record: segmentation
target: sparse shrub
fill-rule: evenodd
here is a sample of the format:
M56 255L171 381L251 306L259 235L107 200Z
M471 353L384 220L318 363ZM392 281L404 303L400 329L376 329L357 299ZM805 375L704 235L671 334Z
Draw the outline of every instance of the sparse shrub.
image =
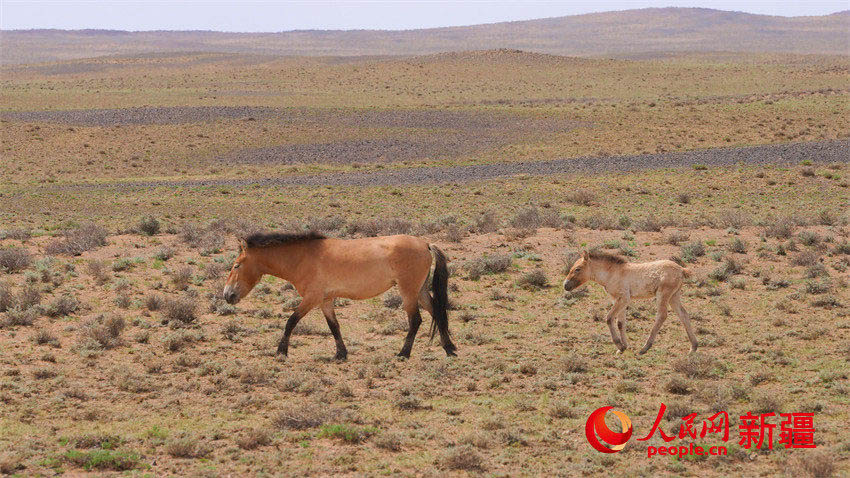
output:
M556 419L571 418L575 418L576 414L573 408L567 403L561 402L553 404L549 411L549 415Z
M34 284L28 284L19 292L16 303L23 310L31 309L39 305L42 299L41 292L38 286Z
M562 360L562 364L563 368L566 372L573 373L584 373L589 370L586 362L580 355L572 354L567 356Z
M808 453L801 454L798 459L798 466L807 474L813 478L831 478L835 473L836 469L835 460L831 454L827 452L813 450Z
M87 266L87 271L94 279L97 284L102 285L106 283L109 279L109 276L106 270L105 265L102 261L90 261Z
M484 471L484 461L480 454L473 448L467 445L462 445L449 450L442 458L438 464L441 468L451 470L480 471Z
M827 281L807 281L805 285L805 289L806 293L811 294L821 294L829 292L832 288L831 284Z
M693 388L690 382L684 378L676 376L672 377L665 386L665 389L667 392L679 395L686 395L692 392Z
M5 312L13 306L14 302L14 296L12 292L11 287L6 283L0 281L0 312Z
M29 267L32 263L32 259L28 251L22 248L12 247L13 248L0 249L0 270L4 271L8 273L13 273L21 271Z
M185 266L182 266L173 271L172 272L172 282L177 290L186 290L191 280L193 273L193 269L189 265Z
M450 242L457 243L461 242L467 235L467 231L459 226L458 224L450 224L445 228L444 235L446 240Z
M158 220L152 216L146 216L139 221L137 228L140 232L148 236L152 236L158 234L161 226Z
M765 236L781 239L788 239L793 235L796 228L796 223L791 217L787 217L783 218L778 218L767 224L765 228Z
M537 208L533 206L520 210L515 216L510 219L509 223L513 228L522 229L534 230L541 227L541 218Z
M815 176L815 172L814 168L810 167L803 167L801 170L801 175L804 177L811 177Z
M167 319L173 323L182 324L190 324L196 320L196 303L191 297L185 296L187 297L175 298L169 298L164 301L164 314Z
M62 457L65 461L88 471L95 470L103 470L124 471L131 470L142 467L142 463L138 454L130 452L103 449L86 452L78 450L68 450Z
M545 273L542 269L535 269L524 274L517 280L517 284L522 287L528 289L540 289L548 286L548 279Z
M271 435L266 429L250 429L243 435L237 438L236 442L239 447L246 450L252 450L264 446L270 445L272 441Z
M679 231L673 231L667 235L665 239L666 243L672 245L677 246L683 242L687 241L689 238L689 234Z
M704 244L700 240L695 242L691 242L681 247L681 256L683 261L688 262L695 262L697 258L705 255L705 248Z
M555 229L560 229L564 228L567 223L564 220L556 211L549 209L543 211L541 215L541 224L543 227L547 227Z
M585 206L589 206L593 205L596 200L596 195L591 191L587 189L579 189L566 194L565 199L569 202L578 205Z
M121 344L120 336L126 325L123 317L111 315L109 316L99 315L99 316L84 323L80 329L81 341L81 346L85 349L90 349L94 350L103 349L110 349L116 347Z
M402 447L403 437L399 434L394 432L386 432L378 435L373 441L376 447L389 451L396 452L401 451Z
M144 306L150 311L157 311L161 309L163 305L164 301L162 297L156 294L150 294L145 297Z
M688 204L691 202L691 198L690 194L686 192L682 192L677 195L677 201L681 204Z
M651 214L645 218L641 220L636 224L636 228L638 231L649 232L660 232L663 227L661 223L654 215Z
M5 319L2 324L2 326L29 326L33 324L37 317L37 312L32 308L23 309L17 306L10 308L6 311Z
M35 344L40 345L49 345L55 348L60 348L60 343L58 338L49 331L45 329L40 329L33 335L32 340Z
M282 429L297 430L304 430L318 427L329 421L339 419L342 414L339 410L322 405L311 403L303 403L279 412L272 420L275 426Z
M819 255L811 251L804 251L795 255L791 260L792 265L809 267L817 264L819 260Z
M29 230L19 228L7 230L2 234L2 238L15 240L23 242L28 241L33 236Z
M176 352L182 349L185 344L196 342L202 339L202 336L184 331L180 331L167 335L163 341L163 345L166 350L170 352Z
M583 219L582 224L584 227L595 230L613 230L619 228L615 222L611 217L596 213L587 216Z
M339 231L345 228L346 224L346 220L339 216L330 216L326 217L312 217L306 224L306 229L308 230L325 233L329 233Z
M729 244L728 248L731 252L741 254L746 254L747 250L747 243L741 239L736 237Z
M383 302L384 306L391 309L398 309L402 304L403 300L401 296L394 293L390 293L385 296Z
M153 257L156 259L164 262L167 261L173 257L175 253L173 249L167 246L162 246L158 248Z
M377 429L370 427L360 427L344 424L334 424L332 425L323 425L319 431L318 437L323 438L329 438L338 439L350 444L354 444L361 443L377 433Z
M207 456L212 451L210 447L191 437L181 437L168 442L165 447L165 451L171 456L177 458L201 458Z
M803 245L810 246L815 246L819 244L823 239L816 232L806 231L802 231L797 236L800 241Z
M673 367L674 371L681 373L690 378L707 378L718 375L722 370L721 365L712 357L702 354L694 354L674 362Z
M481 234L491 233L497 231L500 226L498 219L493 211L488 210L480 214L476 219L472 228L474 232Z
M85 224L76 229L65 232L63 239L54 241L47 246L46 252L51 255L63 254L76 256L106 244L107 231L101 227L93 224Z
M75 297L69 294L64 294L58 297L57 297L43 309L44 314L49 317L64 317L72 314L79 308L79 303Z
M820 225L831 226L835 225L838 221L837 217L831 211L824 209L819 212L816 218L816 222Z
M485 255L477 259L467 262L465 265L470 280L478 280L482 275L499 273L507 271L510 267L512 263L512 259L511 255L497 255Z

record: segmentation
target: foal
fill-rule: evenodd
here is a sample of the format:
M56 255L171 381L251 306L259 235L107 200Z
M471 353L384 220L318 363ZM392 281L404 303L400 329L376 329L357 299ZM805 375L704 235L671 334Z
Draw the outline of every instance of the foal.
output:
M667 315L668 302L684 324L691 346L690 354L696 351L698 346L689 317L681 303L682 286L685 278L690 275L690 271L670 260L661 260L645 263L633 264L618 256L596 251L585 251L572 267L567 276L563 286L567 292L580 286L589 280L599 283L613 299L613 306L606 318L613 340L621 354L627 347L625 328L625 310L631 299L639 299L656 297L658 310L655 323L645 344L639 353L643 354L652 346L659 330ZM618 335L614 320L618 319L619 336Z
M302 297L302 301L288 320L277 350L277 354L287 355L291 334L300 319L314 308L321 307L336 344L336 360L346 360L347 352L334 311L334 299L338 297L353 299L368 299L383 293L397 283L409 321L409 329L399 356L409 357L421 320L419 306L423 307L432 316L431 339L439 329L441 343L447 355L455 355L456 346L451 341L448 326L447 261L441 250L416 237L402 235L346 240L325 237L316 233L294 234L272 233L257 233L240 241L240 253L234 263L223 291L223 296L228 303L235 304L247 295L266 273L290 281ZM429 293L427 282L434 252L433 298Z

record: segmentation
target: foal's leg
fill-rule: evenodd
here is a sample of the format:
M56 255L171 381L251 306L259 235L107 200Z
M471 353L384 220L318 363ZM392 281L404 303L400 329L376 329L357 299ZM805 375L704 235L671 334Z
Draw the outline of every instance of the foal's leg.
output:
M618 319L619 338L620 338L622 345L621 351L627 350L628 346L625 328L626 328L626 310L625 308L620 311Z
M653 344L659 330L667 316L667 304L670 298L670 293L665 293L659 290L657 294L657 306L658 308L656 321L644 346L639 352L640 355L646 353Z
M670 303L672 307L681 320L685 327L689 340L691 343L691 349L689 353L694 353L698 347L698 343L694 333L690 319L687 313L681 303L681 288L670 298Z
M398 355L402 357L409 358L415 338L422 321L419 307L420 297L418 293L413 294L412 296L402 291L403 297L403 307L408 316L409 324L409 329L402 348ZM429 308L425 310L430 310L430 297L429 300Z
M277 351L278 356L279 355L287 356L290 339L292 331L295 327L300 319L304 317L308 312L321 303L321 299L304 296L300 304L289 318L285 326L284 334L279 343Z
M624 311L628 303L628 299L625 297L618 297L615 301L613 306L607 315L606 319L613 341L621 353L625 349L625 345L621 341L616 330L615 321L621 311Z
M343 361L347 359L347 350L341 336L340 327L335 315L334 306L334 299L330 298L325 300L321 305L321 309L325 317L330 330L334 338L336 346L336 354L335 359Z

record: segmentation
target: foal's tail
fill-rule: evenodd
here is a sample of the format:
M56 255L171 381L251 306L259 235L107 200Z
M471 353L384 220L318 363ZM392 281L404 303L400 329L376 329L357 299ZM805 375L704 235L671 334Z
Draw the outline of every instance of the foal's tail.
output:
M447 260L443 252L435 246L431 244L430 248L434 255L435 261L435 267L432 284L433 295L431 300L432 308L431 339L432 341L437 330L439 330L442 345L448 355L455 355L456 348L451 340L448 325L448 317L447 312L449 304L447 291L448 287L448 275Z

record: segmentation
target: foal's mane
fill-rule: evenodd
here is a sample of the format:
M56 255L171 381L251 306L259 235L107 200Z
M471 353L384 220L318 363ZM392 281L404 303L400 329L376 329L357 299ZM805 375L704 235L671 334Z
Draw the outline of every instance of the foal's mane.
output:
M628 262L625 258L619 255L612 254L596 250L593 250L588 253L589 257L594 260L598 260L606 262L613 264L624 264Z
M300 233L286 233L276 232L254 233L245 238L245 242L248 248L264 248L291 244L320 239L324 239L326 236L314 231Z

